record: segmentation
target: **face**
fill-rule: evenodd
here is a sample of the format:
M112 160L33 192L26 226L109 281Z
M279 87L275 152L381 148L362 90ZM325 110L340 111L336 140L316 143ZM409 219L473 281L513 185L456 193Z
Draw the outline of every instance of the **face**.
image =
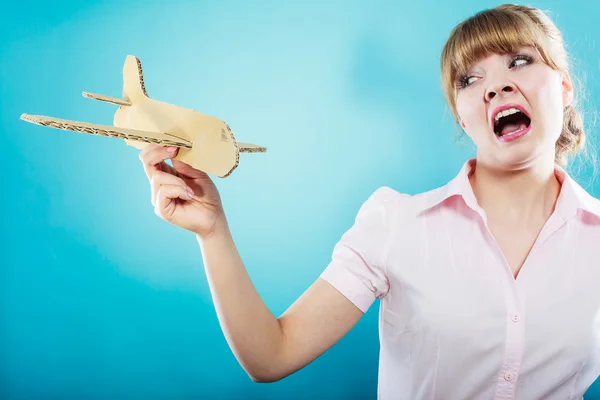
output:
M461 125L476 146L478 159L484 159L487 164L499 167L516 167L526 165L542 157L554 157L555 144L561 134L564 108L572 101L572 87L569 77L545 64L536 49L531 47L524 47L514 54L493 54L479 61L460 79L457 88L456 106ZM520 108L530 119L529 127L520 120L514 119L512 124L506 123L503 136L498 136L494 131L494 115L498 108L511 105Z

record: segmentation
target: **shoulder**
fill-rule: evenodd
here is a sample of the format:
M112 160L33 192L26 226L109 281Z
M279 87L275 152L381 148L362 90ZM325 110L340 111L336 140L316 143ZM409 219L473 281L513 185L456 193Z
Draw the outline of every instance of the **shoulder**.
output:
M400 192L388 186L381 186L372 192L370 195L362 205L360 211L361 214L369 211L378 210L382 211L387 214L395 212L399 209L402 209L412 196L406 193Z
M393 203L404 202L412 196L408 194L400 192L387 186L381 186L372 193L366 201L369 202L383 205Z
M417 217L419 213L432 204L439 198L444 196L441 192L446 187L442 187L414 194L410 194L396 190L388 186L381 186L374 191L363 205L363 207L371 209L377 207L383 207L387 212L395 214L396 216L413 217Z

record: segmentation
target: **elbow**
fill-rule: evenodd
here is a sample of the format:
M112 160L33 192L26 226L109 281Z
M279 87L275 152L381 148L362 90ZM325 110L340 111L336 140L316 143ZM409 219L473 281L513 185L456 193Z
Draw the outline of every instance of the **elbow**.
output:
M246 372L252 381L256 383L273 383L281 380L287 376L276 371L258 371L246 370Z
M278 381L284 378L284 376L279 376L271 374L256 374L248 373L249 376L253 382L258 383L273 383Z

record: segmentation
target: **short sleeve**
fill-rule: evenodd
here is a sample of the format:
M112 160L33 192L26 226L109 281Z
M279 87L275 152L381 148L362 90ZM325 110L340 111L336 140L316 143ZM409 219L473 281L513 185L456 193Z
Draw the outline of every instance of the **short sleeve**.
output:
M359 210L352 227L345 232L335 246L333 250L331 261L320 277L332 285L365 313L376 299L384 297L389 288L389 283L386 273L385 263L387 247L391 239L389 211L390 200L394 190L384 186L376 190L363 204Z

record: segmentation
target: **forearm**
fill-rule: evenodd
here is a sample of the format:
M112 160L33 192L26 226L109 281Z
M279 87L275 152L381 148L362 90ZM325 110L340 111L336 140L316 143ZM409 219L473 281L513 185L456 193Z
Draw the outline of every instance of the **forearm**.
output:
M206 274L219 321L227 341L237 359L253 380L262 381L269 380L277 374L283 339L282 329L278 320L267 307L256 290L244 266L227 225L224 217L222 222L211 236L206 238L197 237L201 250Z

